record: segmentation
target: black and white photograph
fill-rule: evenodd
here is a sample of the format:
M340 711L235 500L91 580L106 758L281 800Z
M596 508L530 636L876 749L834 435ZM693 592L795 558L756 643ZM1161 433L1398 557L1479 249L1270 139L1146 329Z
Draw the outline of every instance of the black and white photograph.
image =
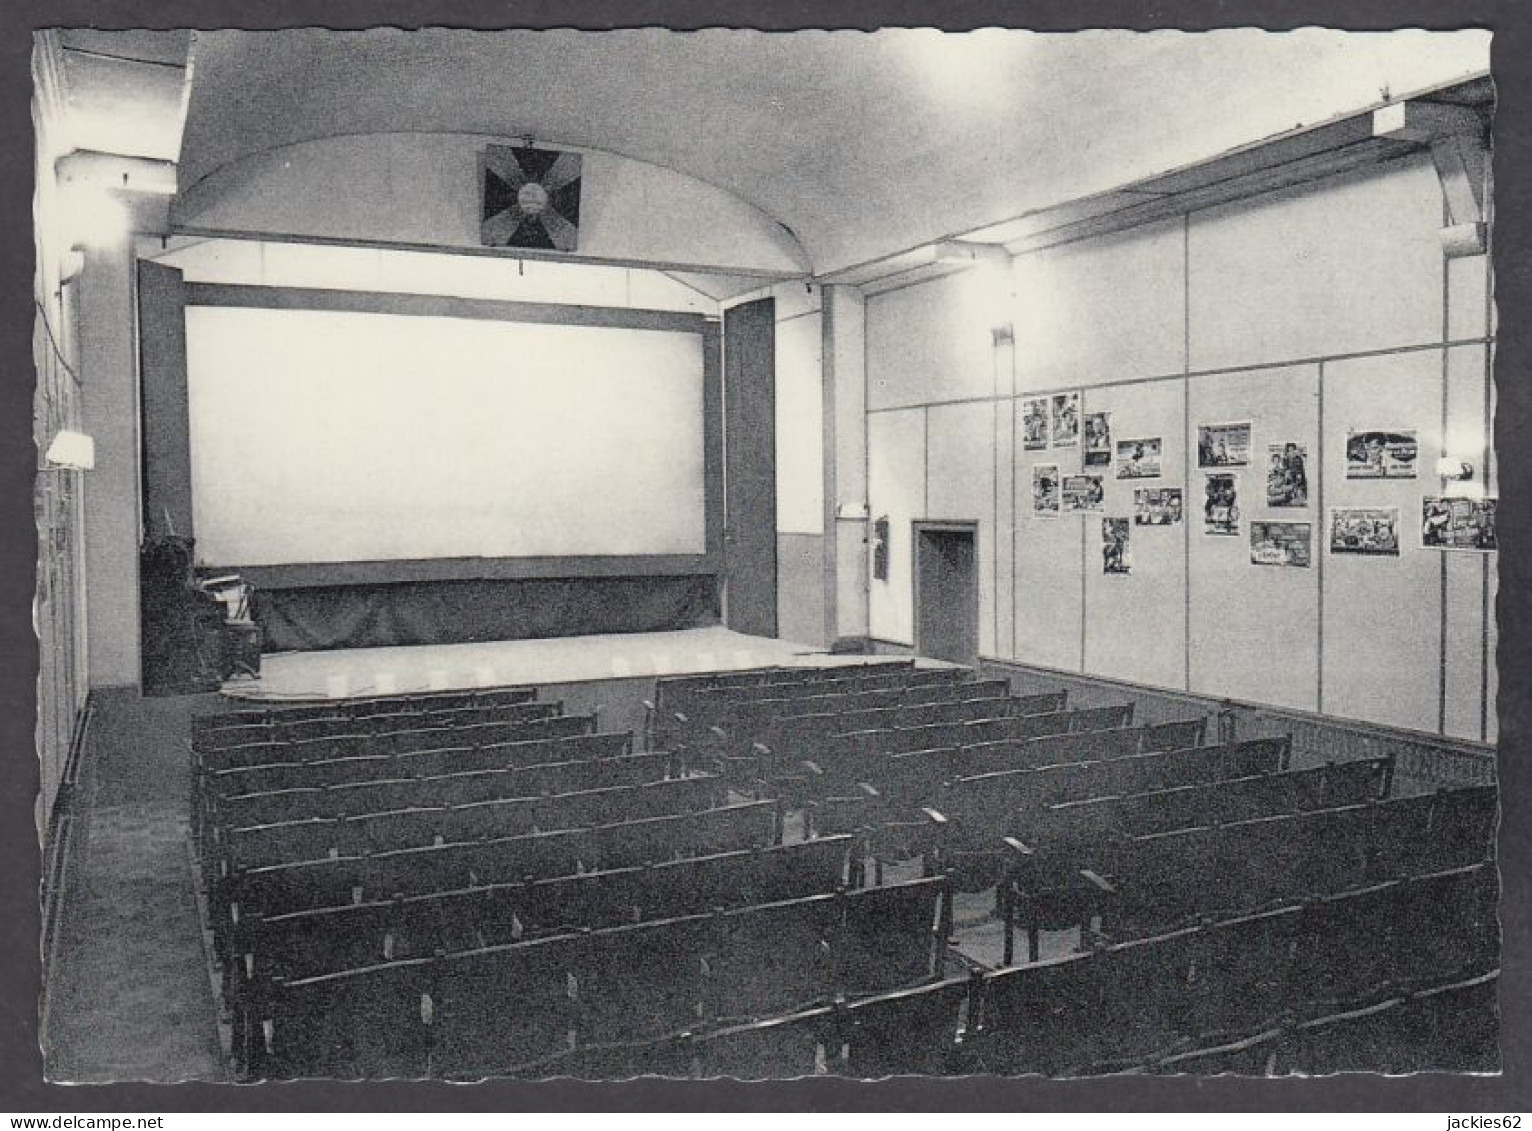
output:
M1369 508L1365 507L1332 508L1330 516L1330 553L1338 554L1397 557L1400 553L1399 521L1400 517L1398 507Z
M1034 464L1032 468L1032 513L1037 516L1053 517L1061 514L1061 483L1058 464Z
M823 30L392 27L164 28L181 9L115 31L70 18L11 44L32 68L23 242L35 302L9 366L30 399L36 574L25 579L27 738L11 752L37 850L24 959L42 975L25 1009L44 1078L90 1105L95 1084L221 1084L260 1111L320 1081L518 1082L529 1111L596 1082L680 1082L771 1081L784 1110L842 1110L842 1095L913 1077L961 1108L980 1079L1059 1090L1056 1080L1154 1078L1176 1102L1221 1104L1213 1078L1500 1073L1502 1016L1522 1007L1500 985L1498 577L1495 438L1493 280L1526 273L1493 236L1489 28L1135 30ZM1417 472L1449 444L1467 480Z
M1231 466L1240 467L1249 465L1251 456L1251 423L1246 422L1227 424L1205 424L1197 426L1198 468L1213 468Z
M1120 440L1116 442L1116 479L1130 479L1157 478L1161 476L1162 439L1158 437L1140 439Z
M1179 524L1183 518L1184 503L1182 487L1170 488L1142 488L1134 490L1134 525L1161 526Z
M1239 492L1238 476L1232 473L1205 473L1204 478L1204 519L1203 532L1208 535L1237 536L1241 529L1241 513L1238 502Z
M1053 394L1050 399L1051 425L1050 437L1052 447L1075 447L1079 445L1081 424L1080 415L1080 394L1076 392Z
M1486 552L1497 550L1496 521L1497 499L1493 497L1425 496L1422 501L1421 545L1427 549L1462 550Z
M1418 453L1417 433L1414 429L1352 430L1348 432L1346 444L1346 479L1413 479L1417 477Z
M1045 396L1035 398L1025 398L1022 402L1022 417L1023 449L1029 451L1046 450L1049 445L1049 401Z
M1084 434L1082 448L1082 463L1084 467L1109 467L1112 461L1112 440L1110 420L1110 413L1087 413L1084 418Z
M1265 566L1309 568L1311 559L1311 523L1302 522L1252 521L1250 525L1251 549L1251 564Z
M1103 575L1127 575L1131 574L1130 521L1126 518L1102 518L1102 541Z
M1269 446L1266 485L1266 505L1271 508L1307 508L1309 495L1306 445L1290 441L1283 444Z
M1105 494L1102 475L1088 473L1077 475L1065 475L1062 480L1062 509L1064 513L1080 513L1099 512L1103 510Z

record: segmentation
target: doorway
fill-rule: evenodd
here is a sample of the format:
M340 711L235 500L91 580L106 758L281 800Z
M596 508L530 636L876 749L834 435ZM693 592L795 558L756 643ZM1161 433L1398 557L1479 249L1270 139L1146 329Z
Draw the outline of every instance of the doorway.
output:
M977 522L926 522L918 521L913 524L914 571L914 642L917 655L971 666L977 663L979 648L978 636L979 602L977 567Z

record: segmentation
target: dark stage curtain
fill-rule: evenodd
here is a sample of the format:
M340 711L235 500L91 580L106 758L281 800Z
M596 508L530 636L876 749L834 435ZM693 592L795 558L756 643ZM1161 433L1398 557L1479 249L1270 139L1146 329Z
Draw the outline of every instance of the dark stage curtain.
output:
M255 616L264 630L266 652L479 642L595 634L664 631L711 625L720 621L716 577L707 575L615 578L444 581L266 590L256 593Z

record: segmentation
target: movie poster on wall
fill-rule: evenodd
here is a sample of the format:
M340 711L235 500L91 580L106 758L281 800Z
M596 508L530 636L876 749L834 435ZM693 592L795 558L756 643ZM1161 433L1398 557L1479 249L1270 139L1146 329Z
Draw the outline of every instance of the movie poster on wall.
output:
M1306 522L1285 522L1251 521L1251 564L1265 566L1309 568L1311 559L1311 524Z
M1332 508L1330 514L1330 553L1335 554L1347 554L1369 556L1399 556L1399 511L1397 507L1383 508Z
M1062 508L1065 513L1078 513L1099 512L1103 510L1104 492L1102 476L1098 474L1064 475L1062 482Z
M1127 575L1131 574L1130 527L1128 518L1102 518L1102 539L1103 575Z
M1054 464L1033 464L1032 469L1032 495L1034 515L1052 517L1060 514L1060 479L1058 466Z
M1080 394L1075 392L1052 395L1051 401L1051 442L1053 447L1076 447L1079 442L1080 420Z
M1346 446L1346 479L1413 479L1417 477L1418 447L1416 430L1410 429L1380 430L1360 430L1348 430Z
M1173 525L1183 520L1183 494L1181 488L1135 489L1134 496L1135 511L1134 516L1134 525Z
M1089 413L1084 416L1084 437L1082 462L1084 467L1109 467L1111 462L1112 450L1109 413Z
M1273 508L1306 508L1308 503L1307 456L1306 446L1295 442L1289 442L1282 444L1269 446L1266 494L1266 505Z
M1491 552L1497 549L1496 519L1497 501L1495 497L1478 498L1425 496L1422 501L1421 546L1431 549Z
M1209 473L1205 475L1204 532L1209 535L1236 536L1240 533L1240 512L1238 506L1238 489L1236 476L1231 473Z
M1024 399L1022 403L1022 419L1023 449L1031 451L1044 450L1048 447L1049 437L1048 399L1044 397Z
M1198 467L1205 468L1248 466L1250 458L1251 438L1251 424L1247 422L1198 425Z
M1158 478L1161 474L1162 439L1158 437L1150 438L1121 440L1116 443L1116 476L1118 480L1149 478Z

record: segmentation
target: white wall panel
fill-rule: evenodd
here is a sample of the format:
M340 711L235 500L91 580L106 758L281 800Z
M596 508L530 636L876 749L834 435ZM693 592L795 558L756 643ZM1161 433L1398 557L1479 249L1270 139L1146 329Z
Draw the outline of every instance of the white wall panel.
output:
M889 577L885 580L870 579L869 608L871 634L880 639L905 644L913 644L911 522L925 512L925 409L868 414L870 516L874 520L886 516L889 523Z
M1489 257L1485 255L1459 258L1447 261L1448 283L1448 340L1460 340L1483 337L1489 332L1490 322L1487 295L1490 286L1489 273Z
M1162 475L1158 478L1117 480L1114 466L1091 469L1105 473L1104 514L1081 519L1087 526L1084 557L1086 614L1085 665L1093 673L1162 687L1185 686L1186 525L1132 526L1134 489L1185 486L1184 379L1087 390L1081 407L1084 413L1109 412L1113 444L1122 439L1162 438ZM1131 573L1125 576L1103 574L1101 517L1128 518Z
M1015 658L1021 662L1072 671L1080 670L1082 655L1083 568L1082 531L1089 518L1075 516L1039 517L1033 513L1031 488L1033 464L1057 464L1062 476L1080 471L1079 448L1027 452L1018 441L1015 447L1014 488L1016 503L1014 582ZM1013 426L1021 436L1021 401L1013 403Z
M1484 690L1482 655L1485 632L1493 632L1493 609L1486 620L1485 598L1487 582L1484 555L1474 552L1440 552L1445 582L1445 681L1444 717L1446 734L1479 741ZM1446 429L1442 449L1432 449L1429 457L1445 454L1470 460L1476 467L1476 479L1460 486L1449 484L1443 488L1446 493L1478 494L1486 490L1482 455L1487 441L1485 422L1485 346L1467 346L1450 349L1447 354ZM1498 555L1489 555L1490 574L1498 564ZM1435 479L1426 480L1433 494L1437 489Z
M820 319L816 313L777 322L775 347L777 523L779 533L823 534L824 461L822 343Z
M994 442L997 496L995 500L995 614L996 636L994 656L1014 655L1015 610L1013 605L1015 520L1014 473L1017 449L1013 402L1006 398L995 403L992 422ZM996 345L994 357L996 394L1008 398L1014 390L1015 344L1002 342Z
M995 600L994 522L995 476L994 418L997 408L992 402L934 406L928 410L927 493L926 513L918 517L935 520L978 521L978 536L975 548L979 588L979 652L984 655L994 655L996 635L994 618Z
M1192 370L1257 365L1439 341L1442 325L1441 189L1429 157L1402 159L1390 166L1193 214L1190 223L1190 362Z
M990 395L992 391L992 323L995 319L994 282L985 272L972 270L872 297L866 303L869 408L876 409Z
M1318 367L1303 366L1191 379L1186 434L1189 540L1189 640L1191 691L1306 710L1317 709L1318 626L1322 538L1319 498ZM1249 467L1235 469L1241 518L1239 536L1208 535L1204 532L1205 472L1197 467L1196 430L1199 424L1247 421L1253 422ZM1310 505L1306 508L1269 508L1265 504L1267 446L1295 442L1307 446ZM1254 565L1250 562L1252 520L1310 522L1311 564L1308 568Z
M1435 732L1438 724L1441 633L1440 564L1436 553L1419 548L1420 495L1439 486L1428 458L1419 479L1346 480L1345 443L1348 429L1378 427L1415 428L1423 457L1439 449L1441 441L1441 352L1422 352L1326 363L1324 375L1324 458L1327 507L1399 507L1401 522L1401 544L1399 557L1326 554L1323 640L1324 692L1321 708L1327 714Z
M1028 390L1182 372L1185 362L1185 220L1178 218L1016 258L1015 267L1017 295L1018 388Z

